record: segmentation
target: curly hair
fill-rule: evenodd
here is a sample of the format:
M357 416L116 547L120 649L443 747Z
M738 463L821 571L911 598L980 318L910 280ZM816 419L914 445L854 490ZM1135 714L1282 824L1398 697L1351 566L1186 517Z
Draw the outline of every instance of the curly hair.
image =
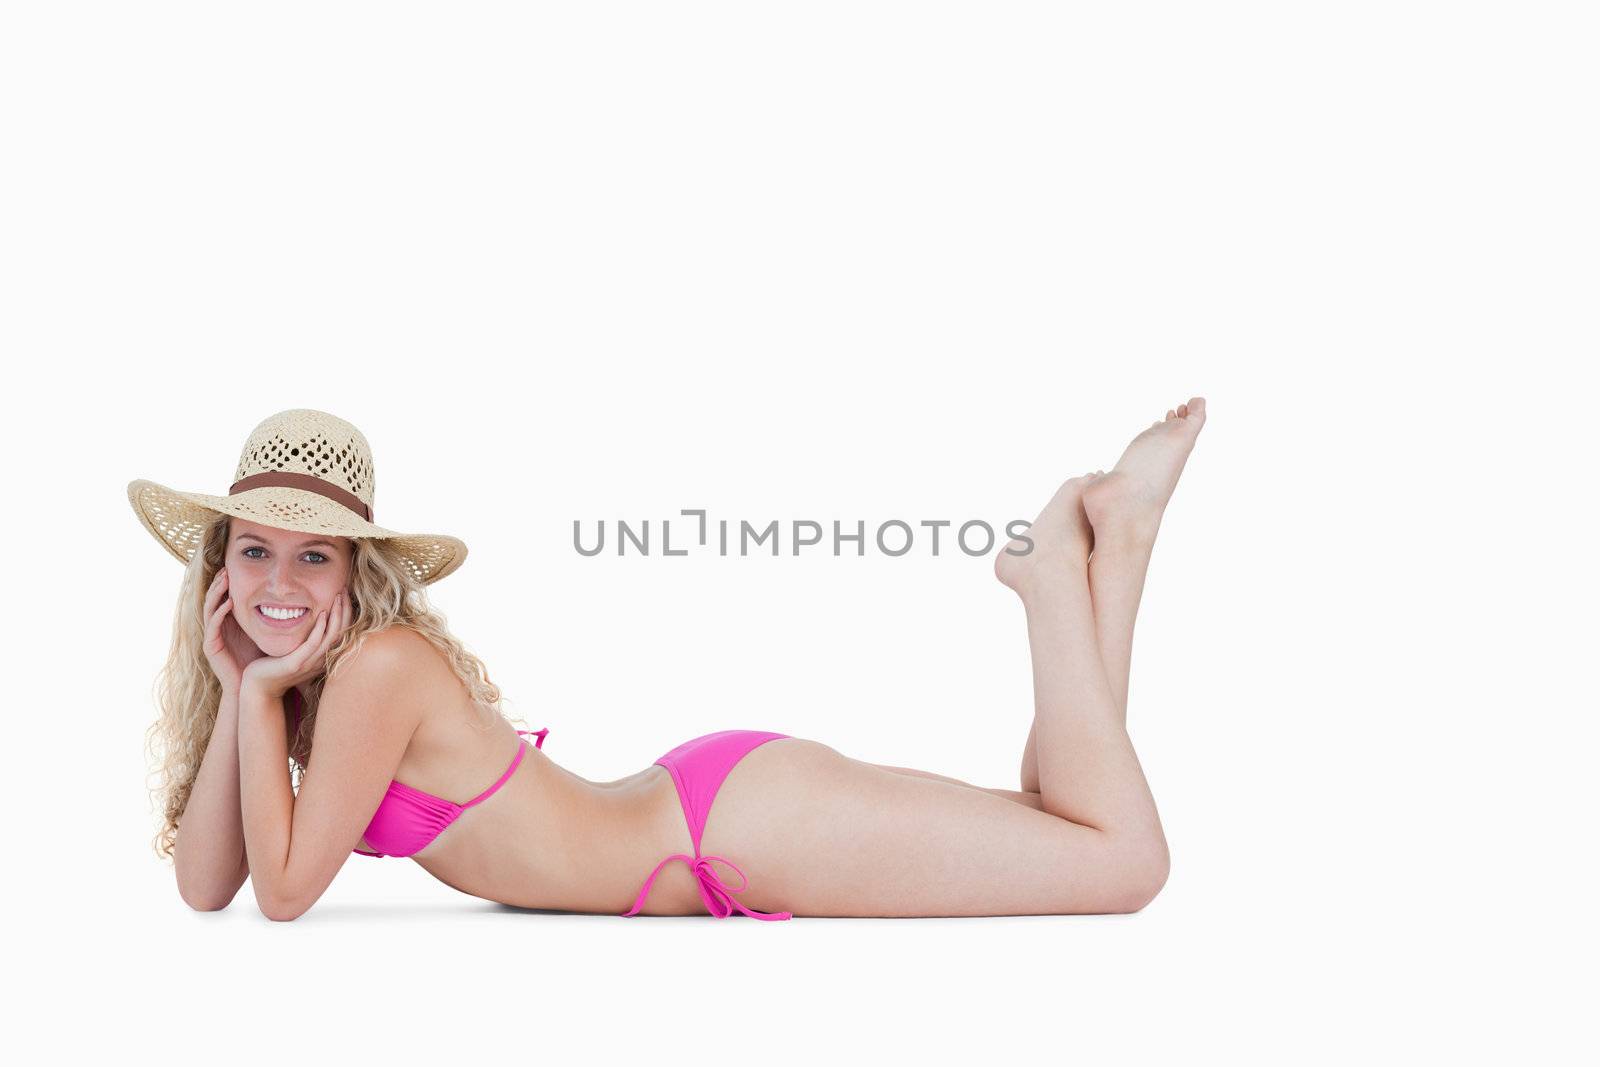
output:
M223 689L203 650L205 593L224 562L231 529L231 517L220 513L203 533L201 546L185 569L173 622L173 636L168 658L153 687L160 714L146 732L146 750L157 780L150 790L163 822L152 843L158 857L173 858L179 822L185 810L220 711ZM501 691L489 678L485 665L449 632L444 616L429 605L425 589L381 539L352 538L353 556L349 592L354 615L347 629L328 652L323 674L307 686L306 705L288 747L293 787L297 792L309 762L318 706L326 682L343 659L358 650L369 635L397 625L414 630L439 650L468 691L485 730L498 718L521 723L522 718L504 715Z

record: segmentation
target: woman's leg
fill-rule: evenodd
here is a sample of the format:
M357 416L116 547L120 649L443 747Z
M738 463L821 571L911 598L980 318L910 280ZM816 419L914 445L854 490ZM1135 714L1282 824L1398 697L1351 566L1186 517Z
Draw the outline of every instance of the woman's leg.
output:
M1096 479L1091 475L1065 482L1030 528L1033 550L1026 555L997 557L996 575L1023 599L1032 654L1041 810L1070 822L1097 830L1130 854L1147 856L1152 864L1164 865L1166 846L1155 804L1115 705L1096 636L1087 565L1092 533L1083 505L1083 492Z
M789 738L759 746L728 777L701 846L716 855L736 855L749 882L746 907L805 915L987 915L1125 912L1140 909L1157 894L1167 878L1168 853L1155 804L1113 700L1096 634L1087 572L1091 530L1082 503L1086 477L1065 482L1032 526L1033 552L996 558L996 575L1019 595L1025 609L1032 660L1041 789L1037 811L919 774L894 773L853 760L818 742Z
M1149 550L1131 545L1114 550L1103 548L1097 541L1088 563L1088 577L1094 614L1094 626L1120 724L1126 726L1133 629L1151 554ZM1036 749L1037 727L1036 721L1030 728L1022 762L1021 786L1024 791L1038 793L1039 785Z
M1125 726L1135 620L1161 518L1205 419L1205 401L1197 396L1133 439L1112 471L1097 477L1084 488L1084 508L1093 532L1088 572L1096 635L1120 724ZM1026 742L1021 771L1022 791L1039 792L1036 720Z
M1038 791L1021 791L998 788L977 786L959 779L922 770L891 765L868 764L880 769L906 775L941 781L971 789L983 791L1037 810L1043 810L1042 803Z

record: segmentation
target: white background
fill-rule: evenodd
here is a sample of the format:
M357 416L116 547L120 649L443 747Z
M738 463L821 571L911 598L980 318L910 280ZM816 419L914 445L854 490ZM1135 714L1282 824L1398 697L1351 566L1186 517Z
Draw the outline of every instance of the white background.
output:
M13 836L6 851L13 1044L263 1061L368 1054L444 1062L686 1061L1174 1062L1212 1051L1238 1062L1593 1061L1594 948L1593 429L1597 215L1595 25L1581 4L884 4L792 5L43 4L8 6L0 26L7 572ZM1062 478L1112 464L1130 435L1196 393L1212 413L1162 527L1137 630L1129 727L1168 829L1173 875L1153 905L1129 916L760 922L526 914L462 896L406 862L352 859L311 912L285 925L261 917L248 885L223 913L192 913L154 853L143 741L181 570L133 519L123 489L135 477L221 494L251 427L286 407L320 407L357 423L375 448L380 524L463 537L471 558L432 595L557 762L595 781L631 774L683 739L721 728L772 729L820 739L849 755L1015 788L1032 702L1022 610L982 557L582 557L571 548L572 519L659 519L696 506L732 520L1032 519Z

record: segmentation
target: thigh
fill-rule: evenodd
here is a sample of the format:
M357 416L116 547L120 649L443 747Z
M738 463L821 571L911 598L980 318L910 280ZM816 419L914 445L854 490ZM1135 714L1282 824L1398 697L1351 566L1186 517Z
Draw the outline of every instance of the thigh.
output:
M1040 793L978 786L954 778L916 769L887 765L868 764L881 769L897 773L942 781L967 788L983 791L1038 810L1043 810Z
M793 738L768 742L752 751L730 773L708 816L702 852L726 857L742 869L750 881L740 900L759 911L788 910L799 916L936 916L1095 913L1133 910L1140 885L1132 855L1101 832L976 789L893 771L846 757L820 742Z

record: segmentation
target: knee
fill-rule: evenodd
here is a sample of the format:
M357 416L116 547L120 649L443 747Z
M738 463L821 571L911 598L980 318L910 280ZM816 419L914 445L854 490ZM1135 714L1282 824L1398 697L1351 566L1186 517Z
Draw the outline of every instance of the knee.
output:
M1128 860L1121 894L1113 909L1114 913L1133 913L1141 910L1154 900L1166 883L1170 872L1170 856L1164 837Z

